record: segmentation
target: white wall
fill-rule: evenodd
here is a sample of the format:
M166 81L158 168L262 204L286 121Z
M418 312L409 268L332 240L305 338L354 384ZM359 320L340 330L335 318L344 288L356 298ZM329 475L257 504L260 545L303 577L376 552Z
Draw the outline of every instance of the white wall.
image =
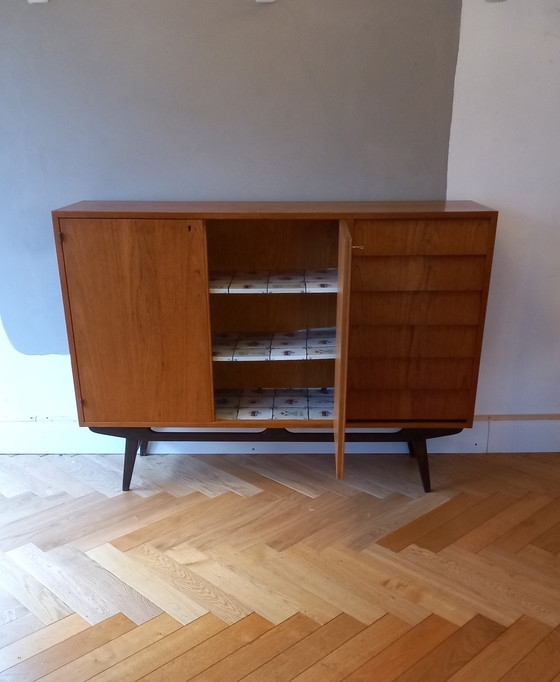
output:
M470 198L500 210L500 216L477 404L478 414L525 415L531 414L560 415L560 2L556 0L507 0L499 3L480 0L464 0L451 132L448 171L448 199ZM502 421L489 424L490 450L560 449L560 421L547 420L518 423Z

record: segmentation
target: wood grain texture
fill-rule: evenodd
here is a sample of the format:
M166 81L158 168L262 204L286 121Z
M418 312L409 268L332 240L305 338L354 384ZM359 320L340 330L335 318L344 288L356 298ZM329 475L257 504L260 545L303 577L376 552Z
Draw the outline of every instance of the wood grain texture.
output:
M154 421L182 422L211 420L213 416L207 270L205 234L201 221L136 219L118 220L100 219L63 219L59 225L63 248L64 294L70 314L69 329L74 360L74 371L79 383L79 412L82 425L108 422L151 425Z
M351 282L352 248L351 238L347 221L341 221L339 233L338 287L336 327L337 331L335 373L334 379L335 393L335 412L334 427L335 459L336 477L342 480L344 473L347 380L349 349L348 338Z
M210 220L206 222L208 246L208 259L210 272L263 271L267 272L315 270L336 267L338 258L338 221L296 220Z
M472 202L202 202L84 202L52 212L54 224L80 423L91 426L213 426L213 388L308 387L337 385L336 468L339 478L343 473L345 405L349 421L394 424L469 426L472 422L497 213ZM259 363L211 363L211 332L278 332L337 325L339 350L337 362ZM208 295L208 271L276 271L333 268L339 264L342 285L339 295ZM264 421L254 427L270 426Z
M188 217L192 219L240 219L249 218L276 219L300 217L308 219L337 219L371 216L375 218L406 216L417 213L424 218L443 218L447 212L455 217L475 217L490 218L497 213L489 208L471 201L425 201L347 202L197 202L172 201L82 201L53 211L54 219L60 216L90 217L98 211L108 216L123 217L130 217L141 212L150 217L163 213L168 217Z
M21 455L15 467L4 467L13 495L0 500L8 514L0 519L0 537L7 543L0 562L3 580L0 597L0 679L61 681L220 680L327 682L370 680L481 682L557 680L560 674L560 557L552 541L558 522L557 455L444 455L431 457L437 491L425 496L418 484L415 466L408 457L348 455L344 482L332 476L332 455L149 456L138 460L139 475L153 478L143 497L113 491L106 481L119 466L111 457L81 456L85 466L68 467L45 488L26 475L41 458ZM77 495L64 494L65 484Z

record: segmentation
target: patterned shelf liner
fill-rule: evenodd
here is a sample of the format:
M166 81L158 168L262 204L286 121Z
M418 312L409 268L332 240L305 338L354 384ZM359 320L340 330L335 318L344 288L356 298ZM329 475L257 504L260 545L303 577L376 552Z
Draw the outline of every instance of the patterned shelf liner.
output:
M264 388L238 390L216 390L215 395L215 415L218 420L328 420L334 418L334 389L330 387L323 388L300 388L296 389Z
M331 268L320 270L269 272L246 272L224 273L211 273L209 279L209 289L211 294L260 294L265 293L269 294L304 293L336 293L338 289L337 282L337 268Z
M334 327L325 328L307 329L290 332L269 334L214 334L212 340L212 352L214 361L279 361L300 360L333 359L336 355L336 331Z

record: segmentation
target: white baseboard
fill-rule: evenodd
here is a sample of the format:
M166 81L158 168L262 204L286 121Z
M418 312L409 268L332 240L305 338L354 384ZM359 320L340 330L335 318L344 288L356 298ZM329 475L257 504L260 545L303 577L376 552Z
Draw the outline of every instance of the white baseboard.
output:
M473 429L466 429L460 434L431 440L428 445L430 453L537 452L560 452L560 420L518 420L475 421ZM0 454L122 454L124 450L124 439L98 435L72 421L56 421L0 422ZM276 453L280 450L289 453L333 453L333 445L329 443L260 443L256 442L232 443L227 441L227 433L224 433L224 442L161 442L151 444L152 453L218 454L237 453ZM347 453L373 452L398 453L407 451L405 443L348 443Z

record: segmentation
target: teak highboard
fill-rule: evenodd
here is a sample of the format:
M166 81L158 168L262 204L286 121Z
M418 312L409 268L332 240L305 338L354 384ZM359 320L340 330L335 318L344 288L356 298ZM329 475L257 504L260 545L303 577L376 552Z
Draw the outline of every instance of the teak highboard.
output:
M80 424L97 432L126 437L123 489L129 488L136 452L152 440L250 440L235 428L259 427L265 440L325 440L335 438L336 476L343 477L345 441L405 440L417 458L425 490L430 490L425 438L456 433L472 424L497 216L497 212L472 202L315 202L279 203L95 202L81 202L52 212ZM205 434L154 430L165 427L227 428L228 434ZM396 428L396 433L346 433L349 428ZM295 435L290 430L304 427L322 431Z

